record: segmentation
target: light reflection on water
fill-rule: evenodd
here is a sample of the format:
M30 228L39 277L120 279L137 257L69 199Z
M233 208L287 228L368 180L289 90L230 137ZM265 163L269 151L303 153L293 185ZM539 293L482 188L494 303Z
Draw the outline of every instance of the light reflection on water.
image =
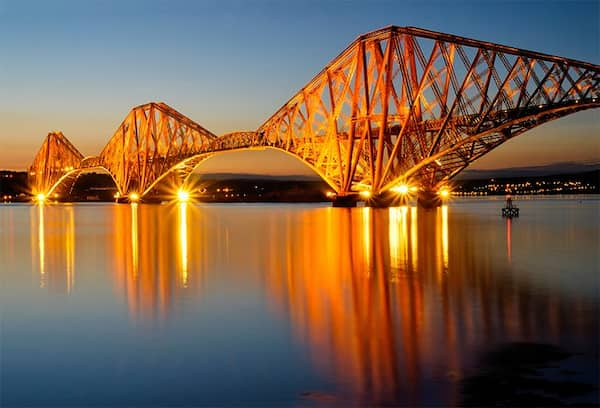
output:
M430 212L412 207L339 209L316 206L256 206L175 204L168 206L134 205L61 205L0 207L2 233L0 297L2 304L2 402L10 404L112 404L161 405L188 402L192 404L260 404L347 403L451 404L460 401L459 380L477 370L480 353L500 343L517 340L550 343L597 357L598 329L598 201L579 202L558 201L522 203L522 217L511 221L500 218L494 202L456 202ZM46 338L48 346L42 349L33 339ZM41 384L33 395L28 387L31 383Z
M74 212L72 206L65 206L61 212L57 213L56 217L45 220L45 214L46 210L44 205L31 206L32 229L31 238L31 248L32 260L37 258L39 274L39 287L45 288L49 279L51 286L58 290L64 290L68 294L73 288L75 281L74 265L75 261L75 231ZM47 276L46 265L49 265L50 278Z

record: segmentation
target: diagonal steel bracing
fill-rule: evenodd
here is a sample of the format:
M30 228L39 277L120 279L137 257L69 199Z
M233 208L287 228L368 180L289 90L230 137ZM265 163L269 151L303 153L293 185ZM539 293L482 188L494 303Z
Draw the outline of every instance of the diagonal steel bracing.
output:
M205 150L217 136L178 112L163 103L149 103L134 108L123 121L99 156L98 164L109 171L113 176L121 191L125 193L136 192L141 194L158 179L171 169L174 165Z
M379 194L407 179L425 189L434 189L451 178L479 157L513 137L535 126L577 111L600 106L600 67L596 65L471 39L414 28L392 26L359 37L259 128L268 143L295 154L318 169L342 195L366 189Z
M51 191L54 184L65 175L75 169L79 168L83 156L66 138L62 132L50 132L44 141L28 170L28 175L30 188L33 194L46 194Z
M62 135L48 137L30 170L40 191L69 179L64 169L72 166L74 172L88 168L103 168L113 176L121 194L151 194L154 187L170 174L182 182L200 162L220 152L252 148L269 148L283 151L301 160L311 167L341 196L353 194L357 191L368 190L375 194L383 193L403 181L409 181L425 190L433 190L445 183L478 158L510 139L538 125L575 112L600 106L600 66L573 60L416 28L392 26L360 36L255 131L232 133L219 137L163 103L150 103L136 107L127 116L98 157L83 159Z

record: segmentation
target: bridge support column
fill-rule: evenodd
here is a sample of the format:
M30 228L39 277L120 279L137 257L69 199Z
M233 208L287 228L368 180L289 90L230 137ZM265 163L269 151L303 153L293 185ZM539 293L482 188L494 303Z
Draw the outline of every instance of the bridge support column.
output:
M423 190L418 193L417 201L418 207L426 209L431 209L442 206L442 200L437 192L429 190Z
M332 207L352 208L357 206L358 198L356 195L348 195L344 196L337 196L332 202Z

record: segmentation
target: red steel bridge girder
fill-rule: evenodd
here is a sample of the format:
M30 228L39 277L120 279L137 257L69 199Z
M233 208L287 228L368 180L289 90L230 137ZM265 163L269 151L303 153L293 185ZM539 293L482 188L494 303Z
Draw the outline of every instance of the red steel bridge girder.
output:
M56 131L48 134L28 170L28 179L33 194L47 194L53 190L56 183L66 174L80 167L83 156L68 140L62 132Z
M360 36L255 131L232 133L219 137L162 103L150 103L136 107L127 116L98 157L84 159L63 136L48 137L30 168L37 190L48 191L83 169L102 168L111 173L121 194L132 193L149 194L160 181L173 174L183 181L198 163L220 152L253 148L270 148L283 151L309 164L341 197L366 189L375 194L383 193L404 180L430 191L445 183L475 160L506 141L538 125L575 112L600 106L600 66L574 60L416 28L392 26Z
M389 27L359 37L258 129L267 142L297 155L320 170L341 195L348 194L354 190L367 189L374 193L384 192L399 182L408 179L426 189L434 189L453 177L475 160L507 140L539 124L577 111L600 106L600 67L592 64L414 28Z
M98 164L109 171L113 176L120 190L124 193L136 192L141 194L155 181L162 176L176 164L206 149L218 137L214 134L163 103L150 103L136 107L132 110L121 124L99 156Z

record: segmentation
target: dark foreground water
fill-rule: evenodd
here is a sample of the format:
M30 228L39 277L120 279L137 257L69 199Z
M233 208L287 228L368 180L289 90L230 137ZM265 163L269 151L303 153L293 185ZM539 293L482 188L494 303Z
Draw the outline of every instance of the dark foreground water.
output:
M502 398L511 405L528 400L549 403L595 401L599 394L591 388L598 382L599 304L600 200L589 198L520 200L521 218L511 220L500 218L501 200L457 200L432 212L414 208L372 209L335 209L320 205L0 205L0 405L84 406L313 405L484 405Z

